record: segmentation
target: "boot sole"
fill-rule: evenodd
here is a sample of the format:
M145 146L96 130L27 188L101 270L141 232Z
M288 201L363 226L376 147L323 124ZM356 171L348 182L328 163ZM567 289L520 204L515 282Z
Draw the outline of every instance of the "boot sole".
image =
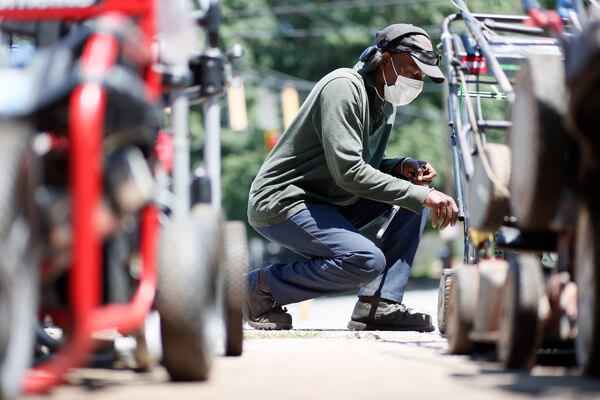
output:
M278 330L292 330L293 326L290 324L265 323L257 323L252 321L248 321L248 325L257 330L265 330L269 331Z
M358 331L362 331L366 330L371 331L414 331L423 333L424 332L433 332L436 328L432 325L425 327L400 327L385 325L368 324L366 323L354 321L350 321L347 326L348 329Z
M266 330L270 331L275 330L289 330L293 329L292 323L282 322L257 322L253 321L249 318L250 314L249 309L247 302L244 306L244 320L247 322L249 326L257 330Z

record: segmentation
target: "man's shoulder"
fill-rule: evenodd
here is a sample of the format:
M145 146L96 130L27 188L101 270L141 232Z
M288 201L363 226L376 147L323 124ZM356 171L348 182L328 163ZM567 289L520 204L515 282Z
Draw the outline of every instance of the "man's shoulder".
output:
M325 92L338 95L346 95L351 93L358 94L364 84L361 76L354 70L350 68L340 68L331 72L322 78L319 82L319 86L325 89Z
M341 79L344 81L351 82L357 84L363 84L363 79L358 72L353 69L349 68L339 68L334 70L322 78L320 81L326 83L330 81Z

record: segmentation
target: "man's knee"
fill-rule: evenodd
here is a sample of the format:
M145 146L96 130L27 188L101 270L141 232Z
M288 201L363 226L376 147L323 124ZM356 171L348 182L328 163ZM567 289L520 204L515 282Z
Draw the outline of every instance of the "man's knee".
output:
M357 283L363 283L368 282L374 279L383 272L386 266L386 258L382 251L374 245L366 246L360 249L356 249L351 253L345 256L342 261L351 272Z

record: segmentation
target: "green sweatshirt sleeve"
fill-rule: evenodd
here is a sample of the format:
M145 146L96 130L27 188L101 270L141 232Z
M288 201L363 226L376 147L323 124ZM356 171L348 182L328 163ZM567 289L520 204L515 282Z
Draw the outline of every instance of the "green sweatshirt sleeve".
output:
M381 171L387 174L392 175L393 175L392 172L394 168L397 164L403 160L403 158L384 158L381 162L379 169Z
M396 178L377 169L366 163L362 158L363 144L362 107L359 90L350 79L339 78L331 81L322 90L319 101L320 109L320 137L325 154L327 165L335 183L343 189L355 195L386 203L401 206L419 214L422 210L424 201L428 191L427 187L414 185L406 181Z

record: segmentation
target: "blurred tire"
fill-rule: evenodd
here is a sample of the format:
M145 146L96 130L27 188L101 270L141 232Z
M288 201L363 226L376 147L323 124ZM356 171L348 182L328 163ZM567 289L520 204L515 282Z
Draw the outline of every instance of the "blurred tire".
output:
M487 232L495 232L503 225L505 217L510 214L509 200L507 196L489 176L484 166L482 158L478 157L475 162L474 174L469 184L469 210L471 226L478 231ZM511 163L511 153L508 146L492 143L485 145L485 152L490 164L491 169L494 175L505 188L508 188L511 171L510 167Z
M438 292L438 302L437 315L438 329L441 334L446 334L447 329L448 306L454 270L452 269L444 269L441 274Z
M468 354L473 350L475 343L469 339L469 334L473 326L479 288L479 280L478 271L476 267L469 265L464 265L455 269L451 286L447 312L447 334L449 349L451 354Z
M497 345L498 358L505 368L512 369L530 369L535 365L537 351L542 341L542 323L539 317L540 303L545 295L545 286L541 262L535 255L520 255L511 261L505 283L501 306L499 326L499 339Z
M243 307L246 295L246 281L245 274L248 269L249 260L246 227L242 221L230 221L225 224L224 233L224 258L225 288L224 292L225 302L224 313L225 335L225 354L228 356L241 356L243 349Z
M486 343L495 342L494 333L497 333L498 327L503 289L505 283L509 265L507 261L503 259L484 259L479 262L477 266L479 274L479 289L472 332L470 338L478 342Z
M510 201L511 210L521 228L531 230L547 229L556 215L567 171L571 170L567 164L568 137L563 122L566 106L567 95L564 80L564 62L560 57L545 55L530 55L523 63L515 85L516 98L511 113L512 125L509 135L510 146L512 153L512 175L510 181L511 196Z
M569 100L567 117L569 132L578 142L582 151L584 164L586 168L598 169L597 161L600 157L600 136L597 132L600 125L600 114L599 110L600 98L600 21L596 20L588 23L580 34L575 35L567 48L566 61L566 80L571 95Z
M31 171L33 158L29 152L29 142L32 136L32 129L24 124L8 122L0 124L0 322L0 400L13 399L18 396L23 375L32 362L35 345L35 335L39 290L39 273L37 261L36 250L33 246L36 232L31 228L28 204L31 198L32 178Z
M600 376L600 213L592 207L581 206L579 214L576 234L575 265L575 280L577 285L578 301L578 315L577 320L578 334L575 340L576 355L578 363L586 374Z
M163 363L173 381L200 381L208 378L214 355L214 344L211 333L211 324L215 310L214 271L219 260L222 237L220 212L208 205L197 205L189 217L170 221L163 231L160 250L159 276L157 306L161 320L161 337L163 349Z

